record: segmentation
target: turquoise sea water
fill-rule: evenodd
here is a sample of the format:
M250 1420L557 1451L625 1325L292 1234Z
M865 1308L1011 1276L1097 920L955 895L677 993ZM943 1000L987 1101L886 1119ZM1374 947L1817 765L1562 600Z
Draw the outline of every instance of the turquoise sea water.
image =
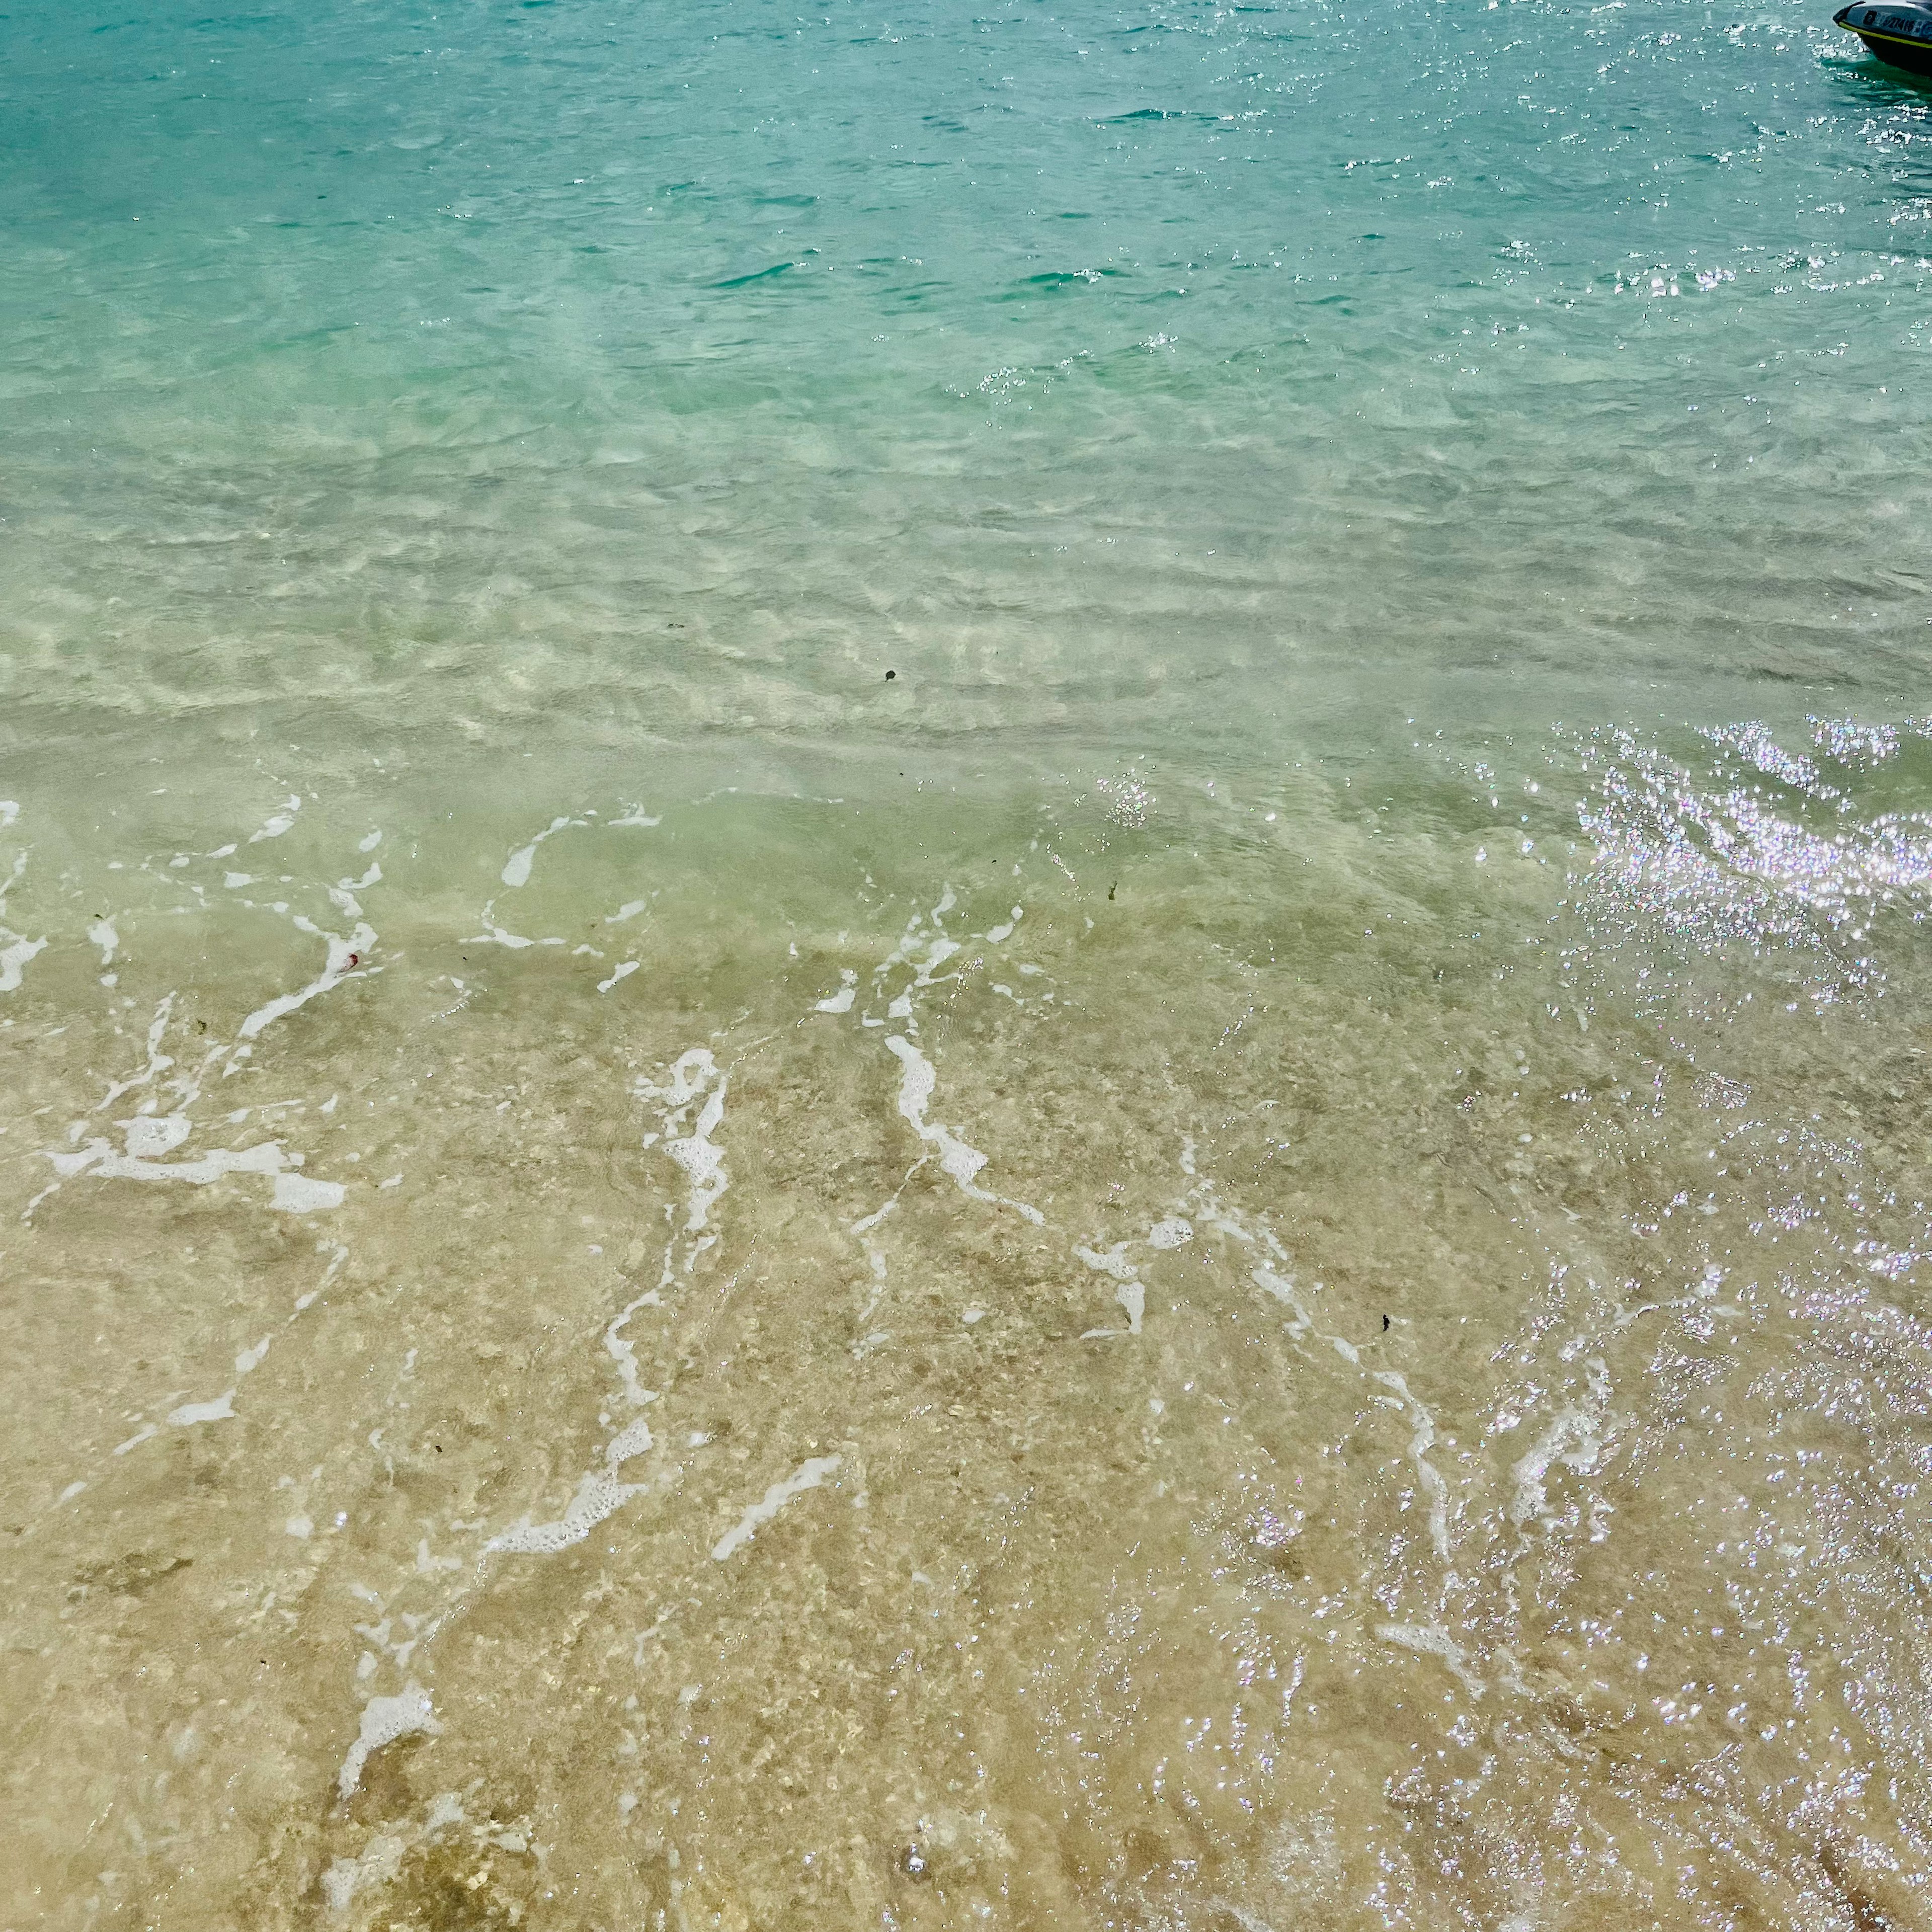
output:
M1906 1928L1928 1912L1927 1407L1932 775L1924 567L1932 91L1874 64L1816 1L1740 11L1685 0L859 8L324 0L220 15L28 1L0 15L0 1297L6 1312L7 1926L1071 1927Z
M1740 677L1910 695L1924 622L1901 536L1918 512L1924 100L1810 9L1534 6L790 13L575 7L327 8L190 18L27 6L8 20L5 289L9 701L58 732L67 707L275 704L371 718L472 705L522 718L608 717L674 742L746 728L813 746L1001 728L1006 756L1110 752L1121 737L1265 760L1311 712L1374 736L1411 700L1485 724L1727 711Z

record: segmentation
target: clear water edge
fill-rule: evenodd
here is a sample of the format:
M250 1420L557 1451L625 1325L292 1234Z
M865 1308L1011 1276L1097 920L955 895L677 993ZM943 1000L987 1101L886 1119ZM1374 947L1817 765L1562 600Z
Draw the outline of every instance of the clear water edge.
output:
M1802 9L1564 8L1406 10L1413 62L1389 62L1379 22L1333 10L680 19L544 8L122 24L32 9L10 18L5 753L1 961L10 1358L9 1924L1870 1926L1924 1913L1922 967L1928 860L1916 422L1919 94L1839 52Z

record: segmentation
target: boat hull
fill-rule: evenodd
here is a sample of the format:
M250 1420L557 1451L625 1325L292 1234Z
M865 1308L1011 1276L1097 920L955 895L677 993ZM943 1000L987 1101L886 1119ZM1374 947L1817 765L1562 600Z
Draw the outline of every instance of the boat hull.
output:
M1918 5L1904 7L1847 5L1834 18L1834 23L1855 34L1876 58L1894 68L1917 74L1932 75L1932 10Z
M1888 40L1880 36L1861 34L1858 36L1876 58L1889 64L1917 74L1932 74L1932 48Z

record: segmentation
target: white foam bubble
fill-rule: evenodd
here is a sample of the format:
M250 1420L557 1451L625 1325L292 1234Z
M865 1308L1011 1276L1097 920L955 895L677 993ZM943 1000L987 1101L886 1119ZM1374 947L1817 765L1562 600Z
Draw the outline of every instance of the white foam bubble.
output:
M302 803L299 795L290 795L282 809L272 814L259 830L250 834L248 842L253 843L278 838L286 834L292 827Z
M519 889L528 883L538 847L545 840L567 828L586 823L566 815L555 818L548 826L525 845L511 853L501 872L501 882L506 888Z
M322 1874L320 1881L330 1911L338 1913L347 1911L362 1876L361 1864L357 1859L337 1856Z
M884 1220L896 1207L898 1197L896 1192L876 1211L851 1224L850 1232L862 1237Z
M1409 1414L1413 1429L1410 1450L1419 1481L1427 1498L1432 1542L1438 1556L1446 1559L1450 1552L1448 1530L1448 1489L1443 1477L1427 1460L1427 1452L1438 1438L1432 1412L1411 1392L1403 1376L1392 1371L1376 1371L1373 1379L1393 1390Z
M22 984L25 967L46 949L48 941L46 938L32 941L3 926L0 926L0 938L10 942L0 946L0 994L13 993Z
M311 1178L296 1173L283 1172L275 1176L270 1205L278 1210L302 1214L340 1208L346 1196L346 1187L342 1183Z
M368 1758L374 1752L404 1736L414 1734L439 1736L442 1727L435 1717L430 1694L412 1678L401 1692L393 1696L371 1697L363 1708L357 1739L351 1746L338 1774L338 1796L346 1802L358 1787Z
M1512 1521L1521 1524L1547 1512L1546 1480L1552 1464L1560 1462L1580 1474L1593 1473L1600 1465L1606 1440L1600 1400L1568 1406L1558 1412L1537 1443L1514 1466L1511 1472L1514 1490L1510 1512Z
M640 1308L660 1304L659 1294L655 1288L635 1298L615 1316L604 1330L604 1346L617 1366L627 1399L634 1407L641 1407L656 1399L655 1392L642 1388L635 1362L634 1346L623 1334L631 1318Z
M124 1150L128 1155L139 1159L153 1159L167 1154L190 1136L193 1125L184 1114L177 1113L164 1116L151 1115L138 1116L118 1123L123 1130Z
M1202 1180L1190 1193L1204 1222L1247 1246L1262 1246L1270 1258L1250 1268L1250 1278L1256 1286L1280 1302L1290 1310L1289 1330L1295 1337L1322 1342L1352 1367L1360 1366L1360 1351L1345 1337L1321 1330L1284 1268L1288 1258L1280 1244L1264 1224L1257 1233L1247 1227L1239 1213L1220 1203L1211 1182ZM1406 1412L1412 1426L1409 1452L1427 1507L1432 1544L1438 1557L1446 1559L1450 1553L1448 1521L1450 1495L1446 1480L1427 1457L1438 1437L1433 1417L1426 1406L1411 1390L1404 1376L1393 1371L1371 1370L1371 1378L1394 1394L1378 1399ZM1184 1144L1183 1167L1190 1174L1194 1173L1194 1145L1191 1139ZM1519 1474L1519 1498L1524 1493Z
M175 1065L174 1059L161 1053L161 1043L171 1016L176 994L170 992L160 1001L148 1026L146 1039L147 1061L145 1067L128 1078L113 1083L96 1108L97 1112L106 1108L134 1088L147 1084Z
M605 1450L608 1466L614 1472L625 1462L647 1453L653 1445L653 1434L642 1416L633 1418L610 1442Z
M514 951L537 946L562 946L566 942L560 937L532 938L510 932L496 922L494 899L484 907L481 919L485 931L480 934L470 936L464 943L472 944L495 944Z
M346 938L318 928L304 916L296 915L292 922L297 928L325 940L327 950L324 969L314 980L296 992L278 996L248 1015L238 1030L238 1040L253 1041L272 1023L298 1010L341 982L373 947L377 935L366 923L358 923Z
M715 1561L724 1561L754 1538L758 1528L773 1519L786 1504L805 1492L819 1486L826 1477L836 1472L842 1465L842 1456L835 1455L807 1459L791 1475L770 1486L760 1501L747 1508L737 1522L714 1546L711 1553Z
M1290 1331L1298 1337L1309 1333L1312 1327L1312 1319L1290 1280L1267 1264L1259 1264L1251 1270L1250 1278L1256 1286L1282 1303L1291 1312Z
M1044 1215L1028 1204L998 1196L976 1186L976 1177L987 1162L988 1156L958 1138L949 1128L926 1119L926 1109L936 1087L936 1072L929 1060L903 1036L889 1035L884 1044L902 1064L903 1071L898 1102L898 1111L921 1138L936 1149L943 1168L965 1194L992 1204L1010 1206L1035 1225L1044 1225Z
M853 969L844 968L841 970L842 986L836 992L816 1002L813 1010L836 1015L845 1013L851 1010L856 997L857 974Z
M684 1232L693 1234L706 1228L711 1209L730 1184L723 1152L710 1138L722 1121L728 1081L707 1048L688 1049L674 1064L669 1083L662 1088L646 1082L639 1083L639 1094L665 1102L664 1150L686 1174L690 1183ZM670 1130L680 1124L692 1102L702 1095L706 1097L694 1127L689 1135L676 1135Z
M1481 1696L1486 1687L1467 1666L1468 1652L1455 1641L1446 1628L1439 1625L1408 1625L1387 1623L1376 1626L1376 1634L1382 1640L1417 1652L1440 1656L1454 1674L1474 1695Z
M230 1174L279 1174L288 1161L279 1142L266 1142L243 1150L215 1149L193 1160L170 1162L151 1160L115 1153L110 1142L97 1136L74 1152L47 1152L44 1154L64 1180L88 1171L100 1178L122 1178L148 1181L182 1180L194 1186L207 1185Z
M1140 1334L1144 1309L1144 1288L1132 1264L1126 1258L1126 1243L1122 1242L1105 1251L1077 1245L1074 1252L1090 1268L1109 1277L1116 1283L1116 1300L1129 1316L1128 1334ZM1085 1332L1082 1339L1101 1338L1120 1331L1094 1329Z
M490 1540L484 1546L486 1553L553 1554L585 1540L594 1528L612 1516L646 1486L622 1483L609 1468L587 1473L580 1480L578 1490L561 1517L544 1523L534 1523L527 1516L515 1526Z
M232 1388L218 1396L206 1402L184 1404L171 1412L165 1419L170 1426L185 1427L218 1420L235 1419L232 1403L236 1390Z
M330 898L351 916L359 916L361 909L351 896L382 882L383 875L380 862L372 861L360 878L343 878L329 892Z

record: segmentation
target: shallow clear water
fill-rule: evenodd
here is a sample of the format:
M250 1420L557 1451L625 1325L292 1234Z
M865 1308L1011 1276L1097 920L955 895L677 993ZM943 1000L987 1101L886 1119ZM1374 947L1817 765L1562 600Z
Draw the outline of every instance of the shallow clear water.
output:
M0 20L0 1184L8 1926L336 1927L1907 1928L1929 1914L1928 1415L1932 757L1923 573L1930 94L1874 64L1814 6L1451 4L856 8L365 4L123 14L34 0Z

